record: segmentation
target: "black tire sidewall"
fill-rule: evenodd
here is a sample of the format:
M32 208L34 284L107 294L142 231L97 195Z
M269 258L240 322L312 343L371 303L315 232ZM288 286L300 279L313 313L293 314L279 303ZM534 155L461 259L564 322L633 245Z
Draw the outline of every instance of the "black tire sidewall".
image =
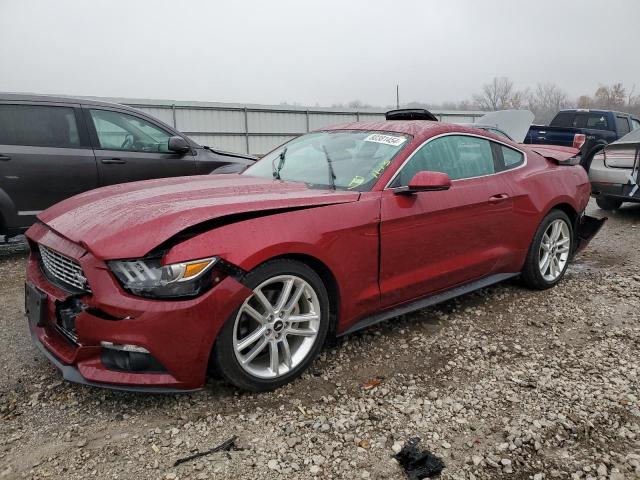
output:
M535 234L529 250L523 271L523 275L525 283L532 288L541 289L551 288L562 280L567 270L574 246L574 231L572 222L566 213L557 209L550 211L540 224ZM543 235L551 223L561 218L567 224L570 234L569 258L564 267L560 275L555 280L551 281L544 279L539 267L539 251Z
M235 355L233 347L234 324L240 305L226 321L217 337L213 352L215 368L226 380L240 388L257 392L272 390L289 382L303 373L320 353L329 330L330 322L329 299L326 287L318 274L306 264L295 260L280 259L270 261L257 267L245 276L243 283L248 289L253 289L269 278L281 275L296 275L308 282L315 291L321 306L321 320L316 342L304 361L287 374L272 380L258 378L251 375L241 367Z

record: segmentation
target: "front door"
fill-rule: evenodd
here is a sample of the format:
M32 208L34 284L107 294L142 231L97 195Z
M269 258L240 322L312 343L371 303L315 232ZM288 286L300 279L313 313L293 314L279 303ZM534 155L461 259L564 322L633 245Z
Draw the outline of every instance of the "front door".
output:
M448 135L426 142L404 165L382 195L381 214L381 255L380 286L383 307L395 305L486 276L491 273L507 253L506 239L512 216L511 188L505 183L502 175L496 175L499 169L490 140L468 135ZM417 171L440 171L448 174L453 181L450 190L404 194L394 192L395 187L406 186Z
M87 122L93 138L94 148L102 186L139 180L190 175L196 174L196 159L190 151L185 154L168 151L168 140L173 134L144 118L120 111L93 107L86 107L85 111L87 116Z

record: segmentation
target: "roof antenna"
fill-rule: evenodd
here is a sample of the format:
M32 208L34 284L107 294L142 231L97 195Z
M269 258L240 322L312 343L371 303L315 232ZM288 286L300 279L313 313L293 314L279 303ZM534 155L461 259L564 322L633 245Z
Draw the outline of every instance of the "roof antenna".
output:
M399 86L397 83L396 88L396 108L398 109L400 108L399 101Z

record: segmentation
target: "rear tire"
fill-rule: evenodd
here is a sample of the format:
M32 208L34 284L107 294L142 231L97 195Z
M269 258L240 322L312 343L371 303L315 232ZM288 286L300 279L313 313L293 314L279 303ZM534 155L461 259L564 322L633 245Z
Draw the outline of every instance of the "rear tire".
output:
M247 274L243 283L254 292L226 321L219 334L213 352L213 361L216 371L229 382L242 389L256 392L273 390L300 376L317 357L326 339L329 328L329 298L326 288L318 274L303 262L286 259L268 261Z
M566 213L560 210L553 209L542 221L535 234L525 261L524 267L522 271L522 281L529 288L541 290L550 288L557 284L563 277L567 268L573 247L573 234L572 223Z
M615 210L621 207L623 202L620 200L602 195L596 196L596 203L598 207L604 210Z

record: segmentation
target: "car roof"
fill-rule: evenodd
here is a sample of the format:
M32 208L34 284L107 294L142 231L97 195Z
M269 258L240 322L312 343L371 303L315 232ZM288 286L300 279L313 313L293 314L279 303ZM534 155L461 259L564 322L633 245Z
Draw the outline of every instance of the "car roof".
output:
M113 107L138 113L145 114L134 108L121 104L90 99L91 98L84 98L65 96L57 96L34 94L10 93L4 93L0 92L0 101L22 101L31 102L54 103L66 103L86 105L91 105L109 107Z
M490 132L470 126L422 120L399 120L395 121L365 122L352 122L318 129L315 131L350 130L362 130L391 132L412 135L414 140L420 142L434 136L446 133L465 133L485 136L489 139L494 140L496 136ZM510 142L506 138L500 140Z
M317 130L364 130L393 132L411 135L415 137L420 137L432 134L438 130L442 130L444 126L452 126L454 125L444 123L424 120L386 120L377 122L352 122L319 129Z

